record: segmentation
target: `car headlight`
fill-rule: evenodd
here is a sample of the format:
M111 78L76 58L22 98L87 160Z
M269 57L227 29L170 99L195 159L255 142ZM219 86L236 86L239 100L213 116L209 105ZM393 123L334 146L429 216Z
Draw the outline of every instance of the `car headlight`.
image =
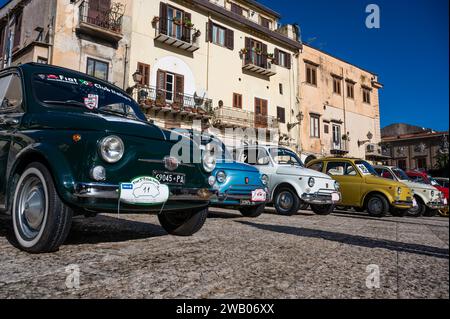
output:
M403 188L399 187L397 189L397 194L400 195L402 194L402 189Z
M431 192L431 196L434 197L435 193L435 191L433 189Z
M203 167L206 172L211 173L216 167L216 158L213 156L209 155L205 155L203 159Z
M117 136L109 136L102 139L99 143L99 151L102 159L108 163L115 163L119 162L122 158L124 154L125 149L124 148L124 144L121 138Z
M264 174L261 176L261 180L263 184L263 185L267 186L269 183L269 179L268 175Z
M227 176L225 172L221 171L219 171L216 176L217 182L222 183L224 183L226 180Z
M315 183L315 179L312 177L310 177L308 181L309 188L310 186L311 188L314 187Z
M338 191L340 190L340 183L339 182L335 182L335 190Z
M214 176L210 176L208 179L208 183L211 187L215 185L214 184L216 183L216 177Z

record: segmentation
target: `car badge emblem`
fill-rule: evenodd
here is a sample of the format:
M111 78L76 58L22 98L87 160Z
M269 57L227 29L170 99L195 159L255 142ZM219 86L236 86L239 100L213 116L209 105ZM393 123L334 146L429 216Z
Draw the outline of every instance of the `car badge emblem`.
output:
M245 183L248 184L249 184L249 179L247 176L245 179Z
M327 182L326 187L327 188L329 188L329 184Z
M178 159L177 159L173 157L165 157L164 160L165 167L170 171L174 171L175 170L179 167L179 163Z

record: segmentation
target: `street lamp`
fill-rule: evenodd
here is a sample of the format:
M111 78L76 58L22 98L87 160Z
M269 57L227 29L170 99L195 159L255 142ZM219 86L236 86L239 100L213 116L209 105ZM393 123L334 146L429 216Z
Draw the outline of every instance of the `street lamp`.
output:
M370 143L373 138L373 134L369 131L367 135L368 140L364 140L362 141L358 140L358 146L360 147L365 144L368 143Z
M133 79L134 83L135 81L135 85L136 87L142 83L142 79L143 77L142 73L138 70L132 75Z
M287 126L288 131L290 131L295 127L298 125L300 125L304 119L304 115L303 112L300 112L296 117L296 119L299 121L295 123L288 123Z

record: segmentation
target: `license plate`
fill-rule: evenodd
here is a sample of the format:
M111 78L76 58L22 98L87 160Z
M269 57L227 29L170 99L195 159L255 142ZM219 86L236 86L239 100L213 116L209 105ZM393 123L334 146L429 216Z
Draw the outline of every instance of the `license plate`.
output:
M413 199L413 207L417 207L418 205L417 200L415 199Z
M185 174L173 173L168 172L154 171L153 173L155 178L161 183L164 184L180 185L184 185L186 182L186 176Z
M262 189L258 189L252 192L252 202L265 202L266 200L266 196L267 196L266 192Z

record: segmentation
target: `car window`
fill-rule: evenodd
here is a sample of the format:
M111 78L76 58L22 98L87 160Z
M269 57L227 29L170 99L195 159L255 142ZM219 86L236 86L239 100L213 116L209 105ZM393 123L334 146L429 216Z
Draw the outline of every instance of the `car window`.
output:
M319 172L322 172L323 168L323 163L321 162L313 164L308 168Z
M347 162L328 162L327 167L327 174L333 176L357 176L358 174L352 164Z
M258 148L260 149L246 149L242 152L240 156L239 161L250 165L257 165L262 166L269 165L270 163L270 156L265 149Z
M303 164L299 157L293 152L287 149L281 148L271 148L270 151L273 161L279 165L286 165L299 166L303 167Z
M22 104L23 100L21 80L19 76L15 74L11 74L0 78L0 113L22 113L23 111Z
M328 162L327 167L327 169L326 173L332 176L357 176L357 173L355 169L352 165L351 163L345 162Z

